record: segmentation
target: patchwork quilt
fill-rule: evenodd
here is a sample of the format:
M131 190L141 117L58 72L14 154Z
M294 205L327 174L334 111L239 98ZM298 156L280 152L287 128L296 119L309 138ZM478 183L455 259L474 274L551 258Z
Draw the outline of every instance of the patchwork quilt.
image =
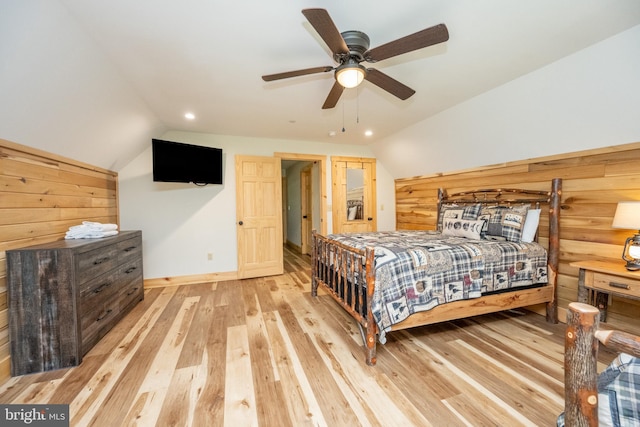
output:
M476 240L459 237L444 237L438 231L389 231L387 232L332 234L329 238L359 249L375 247L375 277L376 283L372 306L373 315L379 327L381 344L385 342L385 333L389 331L392 325L400 322L415 312L424 311L448 302L479 297L484 294L547 282L547 251L537 243L512 242L503 240Z
M599 426L611 427L636 426L640 425L640 359L625 353L621 353L614 359L606 369L599 374L597 379L598 401L598 416ZM557 418L557 427L565 427L565 414L563 413Z

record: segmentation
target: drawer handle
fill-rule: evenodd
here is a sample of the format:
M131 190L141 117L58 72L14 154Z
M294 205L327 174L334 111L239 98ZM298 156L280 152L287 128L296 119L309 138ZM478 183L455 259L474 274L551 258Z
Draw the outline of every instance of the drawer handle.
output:
M621 289L629 290L630 288L630 286L626 284L618 283L614 282L610 282L609 285L611 287Z
M136 287L134 288L129 292L125 295L129 296L135 293L136 293L136 292L138 288L139 287Z
M100 321L105 318L108 314L112 312L112 309L108 309L104 314L96 319L96 321Z
M131 246L124 249L125 252L129 252L137 248L137 246Z
M125 271L126 274L128 274L136 270L138 268L136 267L131 267L126 270Z
M94 290L94 293L99 293L105 288L111 285L113 283L111 282L106 282L104 283Z
M109 260L109 257L105 257L103 258L102 258L95 260L93 264L96 265L102 264L104 262Z

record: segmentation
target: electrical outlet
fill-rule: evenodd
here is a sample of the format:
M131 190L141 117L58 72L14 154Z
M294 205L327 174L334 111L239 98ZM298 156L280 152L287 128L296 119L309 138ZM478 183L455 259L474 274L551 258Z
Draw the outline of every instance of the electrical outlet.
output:
M209 252L207 254L207 258L210 262L213 258L213 253Z

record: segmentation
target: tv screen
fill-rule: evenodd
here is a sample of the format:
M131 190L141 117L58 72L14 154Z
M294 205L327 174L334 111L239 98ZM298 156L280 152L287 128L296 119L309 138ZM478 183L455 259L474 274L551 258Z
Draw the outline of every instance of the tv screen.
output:
M161 140L153 138L152 142L153 162L153 182L174 182L193 183L198 185L211 184L223 184L222 149Z

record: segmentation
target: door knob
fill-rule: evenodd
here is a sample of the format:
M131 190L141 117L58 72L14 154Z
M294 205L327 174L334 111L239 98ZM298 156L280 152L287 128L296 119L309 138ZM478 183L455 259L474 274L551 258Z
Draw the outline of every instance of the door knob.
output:
M368 217L367 219L368 221L372 221L374 219L372 217Z
M302 215L304 216L301 218L306 219L309 217L307 215Z
M239 225L243 225L243 221L239 221L238 223Z

